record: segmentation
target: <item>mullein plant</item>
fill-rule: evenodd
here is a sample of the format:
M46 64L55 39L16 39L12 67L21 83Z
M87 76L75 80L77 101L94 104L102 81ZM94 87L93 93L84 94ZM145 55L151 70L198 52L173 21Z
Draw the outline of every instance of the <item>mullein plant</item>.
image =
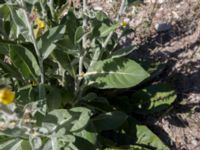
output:
M3 87L0 91L0 149L27 150L48 150L71 149L75 150L96 149L169 149L150 129L133 117L138 114L137 118L159 112L169 107L176 98L176 94L170 86L166 85L153 84L147 87L153 74L152 70L156 71L155 68L144 68L137 62L126 57L128 55L138 47L134 45L126 46L119 45L119 41L133 31L129 25L130 20L122 17L128 5L128 1L122 0L121 5L115 19L111 20L105 13L100 10L89 9L86 0L81 1L82 7L78 8L72 8L70 1L36 0L32 1L24 0L10 0L0 3L0 24L3 28L0 28L0 72L2 84L10 85L7 87ZM5 55L9 60L9 64L4 61ZM120 35L115 31L120 30ZM13 92L9 87L13 87Z

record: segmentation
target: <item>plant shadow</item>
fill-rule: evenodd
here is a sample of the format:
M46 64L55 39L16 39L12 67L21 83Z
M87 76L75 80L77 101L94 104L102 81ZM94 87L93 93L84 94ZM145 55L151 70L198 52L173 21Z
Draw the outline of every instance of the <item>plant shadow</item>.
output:
M177 99L173 106L171 107L163 113L159 113L149 118L153 118L154 121L151 120L151 125L156 123L160 119L165 117L171 127L172 126L182 128L190 128L191 124L190 121L190 117L185 118L183 115L187 114L197 118L200 111L200 103L199 99L200 89L199 87L200 83L199 75L200 77L200 61L199 52L200 38L199 26L197 25L195 30L191 31L193 32L187 30L183 32L174 34L178 30L174 26L171 32L159 33L155 36L152 39L151 35L146 42L141 45L138 50L129 55L129 58L133 59L139 62L144 62L150 64L158 61L166 66L164 70L159 74L157 78L154 78L155 82L167 82L171 84L175 87L177 94ZM160 127L155 127L157 128L151 126L154 131L159 134L164 141L165 142L171 145L172 149L177 149L175 140L170 144L169 134ZM200 120L197 121L200 122Z

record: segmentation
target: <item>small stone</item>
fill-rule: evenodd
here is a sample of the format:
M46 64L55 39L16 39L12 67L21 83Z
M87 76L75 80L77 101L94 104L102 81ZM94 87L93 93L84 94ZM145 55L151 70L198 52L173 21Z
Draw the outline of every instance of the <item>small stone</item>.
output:
M102 11L104 9L100 6L94 6L94 10L98 11Z
M176 13L178 12L172 11L172 14L175 19L180 19L179 15Z
M155 23L155 28L157 32L165 32L171 30L172 26L171 24L165 23L157 23L156 25Z
M144 3L154 3L161 4L165 2L165 0L145 0Z
M197 146L198 142L198 141L194 139L190 142L195 146Z
M132 6L132 9L131 14L134 15L136 14L137 10L138 9L134 6Z

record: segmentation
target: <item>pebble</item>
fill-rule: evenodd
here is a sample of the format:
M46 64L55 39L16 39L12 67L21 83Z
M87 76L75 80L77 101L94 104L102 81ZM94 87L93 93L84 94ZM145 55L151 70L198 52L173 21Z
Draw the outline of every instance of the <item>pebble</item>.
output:
M197 146L198 142L198 141L194 139L190 142L195 146Z
M161 4L165 2L165 0L145 0L144 3L154 3Z
M94 10L98 11L102 11L104 9L100 6L94 6Z
M171 24L167 23L156 23L155 26L156 31L159 32L165 32L171 30L172 26Z

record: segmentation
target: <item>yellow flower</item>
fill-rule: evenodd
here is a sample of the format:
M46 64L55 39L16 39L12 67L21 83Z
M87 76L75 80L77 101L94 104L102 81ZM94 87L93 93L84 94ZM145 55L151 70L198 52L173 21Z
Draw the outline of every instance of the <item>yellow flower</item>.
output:
M130 19L129 18L125 18L122 22L121 24L123 28L124 27L125 29L126 25L127 27L130 21Z
M34 29L34 34L37 39L41 34L43 30L44 30L46 26L45 22L38 18L36 18L35 21L36 29Z
M122 25L124 27L128 26L127 25L127 22L124 22L123 20Z
M5 104L3 105L7 105L13 103L13 102L15 98L15 93L13 92L8 88L2 88L4 89L0 89L0 103Z
M37 26L37 28L42 29L44 29L46 25L44 21L43 21L38 18L36 18L35 23Z

